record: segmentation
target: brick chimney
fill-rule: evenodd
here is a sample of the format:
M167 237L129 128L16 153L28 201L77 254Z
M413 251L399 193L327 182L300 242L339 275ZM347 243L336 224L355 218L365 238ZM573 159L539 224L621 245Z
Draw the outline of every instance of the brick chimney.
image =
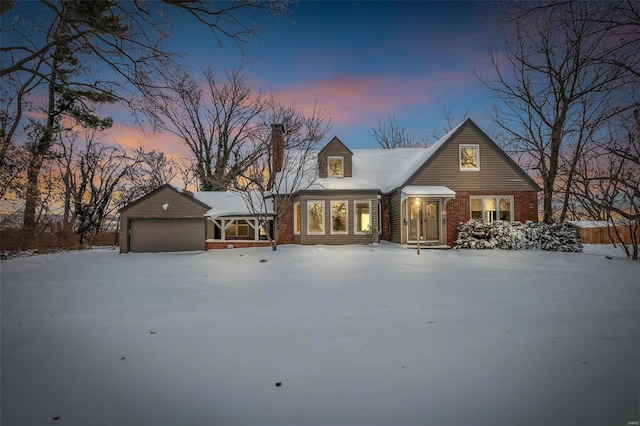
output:
M283 166L284 158L284 126L281 124L272 124L272 134L271 138L272 152L272 163L273 173L276 173L282 170Z

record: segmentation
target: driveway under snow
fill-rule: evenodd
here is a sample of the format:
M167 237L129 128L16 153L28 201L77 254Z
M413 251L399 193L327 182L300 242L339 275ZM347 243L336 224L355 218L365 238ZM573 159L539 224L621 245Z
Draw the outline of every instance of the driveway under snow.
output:
M276 253L267 249L243 249L177 254L119 254L112 250L96 250L12 259L1 263L1 425L166 425L329 424L385 425L396 424L447 425L636 425L640 417L640 263L598 254L577 253L482 251L424 251L418 257L413 250L390 244L374 246L326 247L281 246Z

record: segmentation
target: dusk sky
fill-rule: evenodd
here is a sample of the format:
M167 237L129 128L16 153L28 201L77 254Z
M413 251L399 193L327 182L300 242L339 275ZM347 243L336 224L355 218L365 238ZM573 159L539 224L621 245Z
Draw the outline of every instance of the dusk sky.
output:
M445 108L450 109L454 118L460 120L468 109L471 118L484 128L491 125L485 114L488 107L487 91L475 76L473 70L487 70L487 50L493 30L490 25L491 4L486 2L434 1L388 2L333 1L302 1L290 8L287 17L265 17L259 21L262 31L261 37L248 40L248 56L244 58L230 42L221 48L214 43L207 29L189 24L179 16L172 16L171 47L185 55L185 66L197 71L212 64L218 72L241 66L253 86L304 109L311 108L316 100L332 114L332 128L326 139L337 136L351 148L376 147L372 128L392 114L418 138L432 138L434 129L443 134ZM139 139L157 146L173 156L186 151L183 144L173 135L142 135L131 122L127 130L116 124L110 135L128 145L135 145Z
M449 108L455 120L461 120L465 112L485 130L492 124L485 115L489 105L488 92L474 75L474 68L482 73L488 70L487 51L493 31L490 17L493 8L490 2L434 1L301 1L291 6L286 16L261 16L258 21L262 30L261 38L249 38L247 56L243 57L231 42L219 47L208 30L177 14L171 17L169 48L184 54L184 67L197 72L211 64L220 75L226 70L242 66L249 82L254 86L304 110L310 108L316 101L332 115L332 128L326 139L337 136L350 148L376 147L372 128L391 115L419 139L433 140L434 129L444 135L444 111ZM116 113L114 126L106 137L128 146L136 146L140 140L147 146L163 150L170 155L186 155L187 149L177 137L167 134L156 135L144 134L127 114ZM30 2L17 2L24 7Z

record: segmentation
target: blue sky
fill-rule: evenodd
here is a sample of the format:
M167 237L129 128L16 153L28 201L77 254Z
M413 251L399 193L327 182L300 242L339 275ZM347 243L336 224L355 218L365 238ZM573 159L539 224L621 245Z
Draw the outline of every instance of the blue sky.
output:
M170 16L170 36L168 47L182 54L184 66L196 72L211 65L221 72L241 66L253 86L307 111L317 101L332 115L332 128L326 140L337 134L349 148L376 147L372 128L389 116L393 116L419 139L431 139L435 128L441 134L445 133L444 110L450 109L454 118L461 119L465 112L487 131L491 124L485 114L489 105L488 92L474 75L474 68L482 72L488 71L486 54L492 35L491 19L492 3L453 1L303 1L291 6L286 16L256 16L262 30L261 38L250 38L246 43L248 55L243 57L230 42L220 48L207 29L178 14ZM117 114L115 124L108 137L124 145L135 146L140 142L165 151L169 155L187 154L184 144L174 136L145 134L124 114ZM28 8L29 0L20 0L18 6Z
M465 112L482 126L491 126L484 114L489 105L486 90L474 75L473 69L483 71L487 65L486 54L492 32L490 24L491 2L441 1L301 1L290 9L287 17L266 17L259 20L262 30L261 38L248 41L248 58L242 57L229 44L220 48L207 43L208 34L205 30L182 24L180 17L173 17L172 47L184 53L186 62L194 68L210 65L220 69L242 66L252 84L304 109L309 108L316 100L332 114L332 135L336 135L352 148L375 147L372 128L392 114L418 138L431 137L434 128L443 133L445 107L451 110L454 117L461 119Z

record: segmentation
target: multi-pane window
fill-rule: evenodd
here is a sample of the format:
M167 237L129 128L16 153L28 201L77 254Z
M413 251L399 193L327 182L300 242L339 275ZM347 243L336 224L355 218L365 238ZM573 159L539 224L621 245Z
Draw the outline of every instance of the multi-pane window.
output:
M483 219L489 223L499 220L509 222L513 221L513 197L509 196L504 196L500 197L471 197L470 201L471 213L471 219Z
M459 167L461 171L480 171L480 154L479 145L475 145L461 144L459 147Z
M307 201L307 234L324 234L324 201Z
M355 223L355 233L364 233L370 230L371 226L371 206L370 202L362 202L354 201Z
M331 234L344 234L348 233L347 216L348 210L347 205L347 201L331 201Z
M300 234L301 211L301 205L299 202L295 202L297 203L294 203L294 234Z
M249 237L249 224L244 220L233 220L228 223L225 228L225 234L227 238L244 238Z
M327 164L328 168L327 175L330 177L344 177L344 158L341 156L329 156L327 159Z

